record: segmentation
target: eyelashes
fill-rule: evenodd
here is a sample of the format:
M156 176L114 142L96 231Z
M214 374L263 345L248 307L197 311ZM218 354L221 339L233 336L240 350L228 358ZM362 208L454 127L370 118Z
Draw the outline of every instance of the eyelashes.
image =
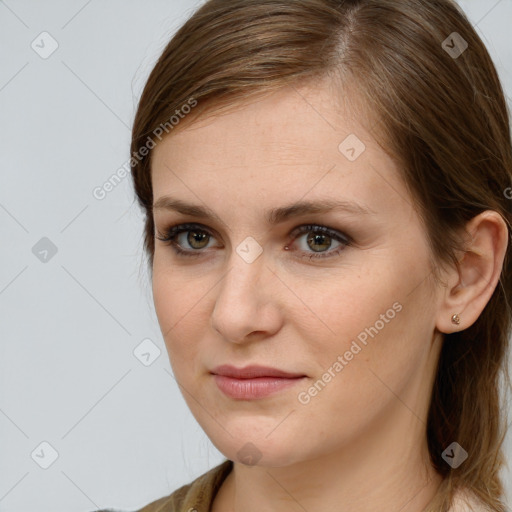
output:
M348 235L337 230L322 225L314 224L300 225L290 233L290 241L285 245L289 246L305 234L310 234L310 236L304 238L306 248L297 250L296 248L289 251L292 253L299 253L297 257L310 260L330 258L338 255L353 243L353 239ZM215 237L208 228L196 223L185 223L174 225L166 229L162 233L158 232L156 238L172 248L175 254L181 257L190 258L199 257L204 255L211 239ZM189 236L185 237L185 243L189 245L193 249L185 249L182 244L178 242L180 235L189 233ZM328 246L327 249L318 251L309 250L308 242L314 245ZM329 250L333 239L341 245L332 250ZM203 245L204 241L209 242Z

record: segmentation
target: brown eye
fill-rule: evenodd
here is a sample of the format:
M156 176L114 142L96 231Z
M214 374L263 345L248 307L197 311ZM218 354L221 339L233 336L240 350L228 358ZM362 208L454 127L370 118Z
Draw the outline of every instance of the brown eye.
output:
M189 245L195 249L202 249L208 245L210 235L204 232L200 231L193 231L188 231L187 242ZM205 242L206 239L206 244Z
M291 234L294 244L298 245L298 249L293 249L299 253L299 257L306 258L310 260L330 257L338 255L354 242L352 238L348 235L324 226L318 225L303 225L295 229ZM307 234L308 236L304 238L305 244L296 242ZM333 242L338 245L333 246Z
M177 254L185 256L199 256L205 252L204 250L209 244L210 240L213 236L208 230L204 229L199 225L193 224L183 224L173 226L165 230L163 234L158 233L157 238L174 249Z
M308 246L316 252L323 252L329 248L332 242L332 238L327 235L323 234L314 233L307 237L307 242ZM318 251L314 248L315 245L320 246L320 250Z

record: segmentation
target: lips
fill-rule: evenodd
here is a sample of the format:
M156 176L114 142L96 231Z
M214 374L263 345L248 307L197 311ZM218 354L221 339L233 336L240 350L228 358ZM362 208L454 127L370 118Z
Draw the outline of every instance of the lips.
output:
M222 365L215 368L211 373L217 386L224 394L232 399L241 400L255 400L269 397L297 385L307 376L303 374L294 373L274 368L254 365L239 369L229 365Z
M230 365L222 365L213 369L211 373L218 375L239 379L252 379L256 378L269 377L290 379L303 377L307 376L304 374L287 372L279 369L255 365L251 365L240 369Z

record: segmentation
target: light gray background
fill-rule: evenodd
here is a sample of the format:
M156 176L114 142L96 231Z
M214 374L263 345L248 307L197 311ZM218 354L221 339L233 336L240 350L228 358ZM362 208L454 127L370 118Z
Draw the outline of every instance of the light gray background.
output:
M128 177L100 201L91 194L125 163L129 155L130 126L145 79L170 37L199 3L191 0L54 0L48 1L0 0L0 145L1 149L0 226L0 497L0 512L84 512L107 506L131 511L167 494L220 462L223 458L207 438L187 408L173 377L153 307L149 278L142 260L142 220ZM509 98L512 94L512 0L468 0L461 3L491 51ZM58 42L58 49L45 60L30 46L45 30ZM147 338L162 352L150 366L143 365L133 352ZM57 247L57 253L42 263L31 250L45 236ZM51 460L51 450L41 442L49 442L59 456L47 470L39 466ZM510 435L507 446L508 461L512 460Z

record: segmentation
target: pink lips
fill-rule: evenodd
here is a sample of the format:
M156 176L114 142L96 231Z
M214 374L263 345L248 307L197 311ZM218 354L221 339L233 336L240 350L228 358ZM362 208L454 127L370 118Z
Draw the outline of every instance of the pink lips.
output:
M271 395L294 385L301 380L306 377L304 374L292 373L273 368L252 365L239 369L229 365L221 365L212 370L211 372L219 389L231 398L246 400L262 398Z

